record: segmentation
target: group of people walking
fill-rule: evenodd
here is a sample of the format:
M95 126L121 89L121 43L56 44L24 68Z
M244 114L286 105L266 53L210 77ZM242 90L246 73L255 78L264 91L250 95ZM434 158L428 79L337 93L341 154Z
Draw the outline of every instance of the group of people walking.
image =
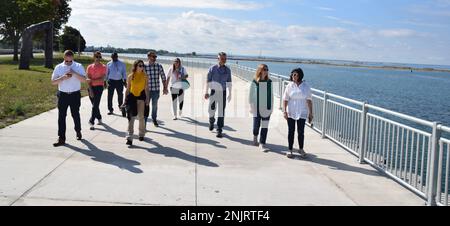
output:
M52 145L56 147L65 145L66 137L66 117L69 106L74 121L77 141L82 139L80 115L79 111L81 103L81 83L87 82L89 96L92 106L92 112L89 121L90 129L95 130L95 119L99 125L103 124L100 109L100 102L105 86L108 90L108 115L114 114L113 97L116 91L118 100L118 108L121 112L122 116L128 118L128 130L126 141L126 145L133 145L134 131L134 125L137 118L139 122L139 128L138 137L140 141L144 140L148 118L151 117L154 126L159 127L157 119L158 107L162 84L162 92L165 96L171 93L173 118L175 120L182 116L185 90L189 87L188 74L179 58L175 59L166 76L163 66L156 62L157 55L154 51L147 53L148 61L136 60L132 66L131 73L127 75L125 63L119 60L117 52L111 55L112 60L105 65L101 63L102 55L99 51L93 54L93 63L87 67L86 72L81 64L74 61L74 53L68 49L64 54L64 62L56 66L52 75L52 84L58 85L58 141ZM288 157L293 158L294 149L295 131L297 126L299 149L297 150L301 157L307 157L304 148L304 132L306 121L313 121L312 96L311 88L303 80L304 75L302 69L298 68L293 70L283 96L283 112L288 124ZM250 90L248 99L253 117L253 143L263 151L269 151L267 144L267 139L270 119L274 109L273 85L267 64L260 64L250 85ZM205 100L209 101L208 107L209 119L209 130L213 132L215 125L217 112L217 137L222 139L225 120L225 111L227 103L232 100L232 76L230 68L226 65L227 59L226 53L222 52L218 54L218 63L208 70L204 95ZM125 86L125 96L122 94Z

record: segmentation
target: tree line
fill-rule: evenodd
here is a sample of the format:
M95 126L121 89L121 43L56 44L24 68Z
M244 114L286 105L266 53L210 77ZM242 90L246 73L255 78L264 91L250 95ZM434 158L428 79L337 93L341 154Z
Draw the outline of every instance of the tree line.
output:
M106 53L112 53L114 52L119 53L140 54L146 54L150 51L154 51L155 52L159 55L164 55L185 56L196 56L197 54L196 52L186 53L182 53L172 52L165 50L159 50L144 48L119 48L113 47L108 45L107 47L103 47L87 46L84 51L90 52L99 51Z
M22 32L28 27L33 24L48 20L53 22L54 28L53 37L55 41L53 47L55 50L59 50L60 44L62 42L60 32L63 25L67 23L71 14L72 10L69 6L69 0L0 0L0 41L2 46L11 46L14 50L14 60L17 62L18 58L20 41L22 36ZM34 36L33 42L41 42L44 38L44 33L39 33Z

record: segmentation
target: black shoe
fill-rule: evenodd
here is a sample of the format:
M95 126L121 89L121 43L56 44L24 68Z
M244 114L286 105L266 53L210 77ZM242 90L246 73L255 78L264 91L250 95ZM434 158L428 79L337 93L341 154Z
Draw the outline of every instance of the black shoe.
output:
M88 122L90 126L90 130L93 130L91 131L95 130L94 126L94 122L92 121L90 121Z
M57 147L65 145L65 140L61 138L58 138L57 142L52 145L55 147Z
M126 117L126 112L124 108L122 108L122 116L125 117Z
M76 138L78 139L76 140L81 140L82 139L82 135L81 132L77 132Z
M159 125L157 121L154 121L153 123L155 127L159 127Z
M214 124L210 124L209 127L209 131L213 131L214 129Z
M107 114L109 115L113 115L114 114L113 111L111 111Z
M144 137L139 137L139 141L144 141Z
M126 145L131 146L132 146L132 141L131 140L127 140Z
M222 132L218 132L217 136L215 137L219 138L223 138L223 136Z

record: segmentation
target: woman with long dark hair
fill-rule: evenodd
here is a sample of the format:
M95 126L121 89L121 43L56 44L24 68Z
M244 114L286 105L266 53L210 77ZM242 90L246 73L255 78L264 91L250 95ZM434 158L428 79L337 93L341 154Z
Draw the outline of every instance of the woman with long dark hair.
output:
M99 120L97 121L100 126L102 123L102 118L99 107L104 88L104 81L107 71L106 67L102 62L101 64L102 55L99 51L95 52L93 57L94 63L87 67L87 75L88 89L90 100L93 106L90 121L89 119L90 130L94 130L95 119Z
M306 153L304 150L304 131L307 118L311 123L313 119L313 115L312 92L310 86L303 81L304 75L303 71L300 67L291 71L290 81L285 90L283 97L283 105L284 117L287 121L289 130L288 133L288 137L289 151L287 155L288 159L293 157L293 148L295 133L295 129L297 125L298 137L299 148L298 152L302 158L306 157Z
M138 60L133 63L132 73L128 76L127 81L126 99L125 103L127 111L127 116L129 121L128 128L128 133L127 140L126 144L130 146L132 145L134 130L134 121L136 120L136 116L139 120L139 140L143 142L146 130L145 116L145 107L149 105L149 98L148 77L144 70L144 63L142 60Z

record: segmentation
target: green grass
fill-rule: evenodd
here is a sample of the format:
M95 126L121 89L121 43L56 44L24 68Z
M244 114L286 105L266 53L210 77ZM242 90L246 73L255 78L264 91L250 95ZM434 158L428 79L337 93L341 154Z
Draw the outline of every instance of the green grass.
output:
M44 67L44 60L43 56L37 56L31 61L30 70L18 70L18 62L12 61L12 57L0 56L0 129L7 126L50 110L57 107L57 97L56 99L57 86L51 85L51 78L52 70ZM89 57L75 57L75 61L83 64L86 68L93 60ZM59 54L54 56L54 66L63 61L62 56ZM86 84L83 84L82 92L82 96L87 96Z

